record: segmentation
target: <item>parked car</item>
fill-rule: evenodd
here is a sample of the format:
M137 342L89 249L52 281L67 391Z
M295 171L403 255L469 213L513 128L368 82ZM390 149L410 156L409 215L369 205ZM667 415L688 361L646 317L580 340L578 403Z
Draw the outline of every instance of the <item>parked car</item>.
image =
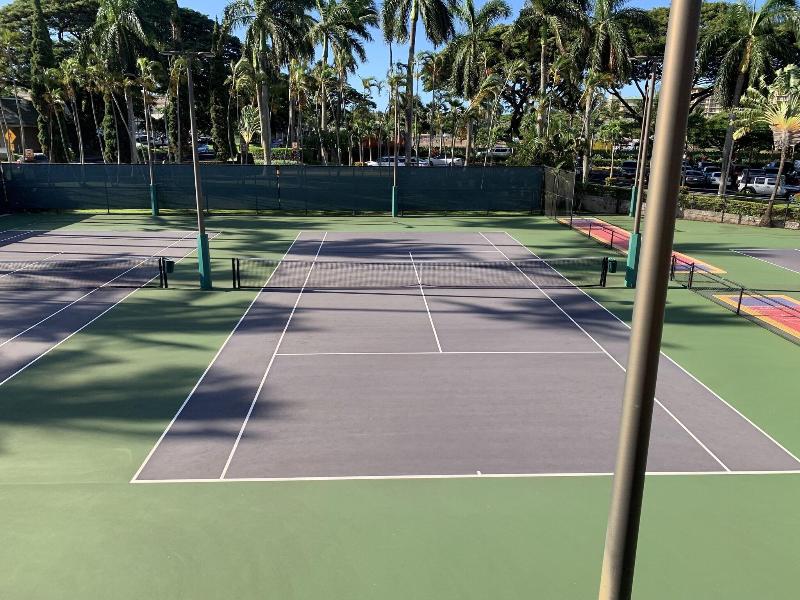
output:
M624 174L634 178L637 166L637 161L628 160L622 162L621 169Z
M740 191L746 194L759 195L771 195L776 183L776 176L762 176L754 177L752 181L740 188ZM782 176L778 192L778 196L786 196L787 194L783 177Z
M503 146L496 146L490 150L478 152L477 157L482 158L487 155L492 158L509 158L512 154L512 148Z
M425 167L429 167L430 163L428 159L423 158L411 157L410 162L410 166Z
M384 156L380 158L380 166L393 166L394 162L394 156ZM399 154L397 161L397 167L404 167L406 164L405 160L405 156Z
M738 179L737 184L741 190L742 186L752 181L756 177L766 175L763 169L744 168L742 172Z
M711 177L712 173L717 172L721 172L721 165L706 165L701 169L707 179Z
M716 171L711 173L708 179L709 184L713 186L719 186L722 178L722 175L720 171ZM733 178L729 175L727 179L727 187L733 186Z
M687 170L684 175L684 184L688 187L705 187L707 182L706 176L702 171L694 170Z
M430 158L430 165L435 167L442 166L463 166L464 162L463 158L444 155L439 155Z

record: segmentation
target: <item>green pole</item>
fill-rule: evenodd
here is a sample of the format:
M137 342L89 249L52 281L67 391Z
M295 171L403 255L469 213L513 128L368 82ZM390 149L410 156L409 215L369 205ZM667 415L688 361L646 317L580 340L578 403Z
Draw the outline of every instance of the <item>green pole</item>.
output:
M397 216L397 210L396 185L392 185L391 204L391 216L396 219Z
M630 600L632 592L637 545L661 344L661 340L668 285L668 273L673 241L681 169L687 124L700 18L701 0L673 0L670 9L666 43L659 115L656 125L653 159L653 171L649 187L645 243L641 258L642 268L640 284L636 292L622 408L622 415L612 489L612 497L607 526L599 592L599 600Z
M640 231L643 203L644 181L646 169L652 109L655 93L656 71L653 67L649 84L644 127L644 133L641 147L642 151L640 163L638 167L639 176L632 197L636 200L630 205L634 212L630 215L635 217L633 231L629 239L629 244L626 267L625 282L627 288L635 288L638 274L639 256L639 251L641 244L641 236Z
M149 187L150 192L150 196L151 210L152 216L159 216L159 210L156 191L156 187L154 183L151 183Z

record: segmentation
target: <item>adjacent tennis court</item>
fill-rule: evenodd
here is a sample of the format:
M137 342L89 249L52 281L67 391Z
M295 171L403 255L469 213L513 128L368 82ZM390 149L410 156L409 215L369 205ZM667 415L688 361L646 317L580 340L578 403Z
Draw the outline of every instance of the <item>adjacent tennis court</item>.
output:
M628 337L628 328L572 282L570 273L585 285L602 285L604 259L540 260L504 231L371 234L315 231L299 233L282 260L265 265L248 259L234 260L233 284L262 276L260 291L134 476L133 482L152 482L512 475L607 474L613 470ZM649 463L650 472L775 472L800 470L798 458L674 362L662 358Z
M800 274L800 249L783 249L777 248L775 249L749 249L733 250L736 252L756 259L793 273Z
M8 230L0 233L0 303L4 308L0 317L0 385L6 383L67 339L104 315L138 289L147 286L166 286L168 276L165 258L179 260L195 250L193 232L158 231L154 232L105 232Z

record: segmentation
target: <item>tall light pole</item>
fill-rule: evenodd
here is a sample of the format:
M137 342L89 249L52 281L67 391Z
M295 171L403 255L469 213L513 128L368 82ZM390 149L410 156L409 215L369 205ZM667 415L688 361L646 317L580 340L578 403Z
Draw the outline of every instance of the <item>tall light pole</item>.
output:
M198 265L201 289L208 290L212 288L212 281L208 237L205 230L203 206L203 199L202 186L199 171L199 163L197 147L197 133L194 98L192 67L193 60L197 58L206 58L214 56L212 52L180 51L165 51L161 53L168 56L185 57L187 64L187 81L193 170L196 201L197 222L198 226L197 247Z
M641 259L640 282L636 292L623 402L619 442L612 489L612 498L607 528L599 594L599 600L627 600L631 598L639 526L660 350L681 171L699 27L701 0L673 0L670 8L659 110L654 139L653 168L648 190L648 213Z
M647 157L649 146L651 116L655 95L656 69L653 65L647 90L644 119L639 149L639 160L637 164L637 173L632 192L632 200L629 211L629 216L635 216L633 231L629 239L629 245L627 259L625 280L626 286L632 288L636 286L641 239L640 228L644 191L644 181L646 176Z

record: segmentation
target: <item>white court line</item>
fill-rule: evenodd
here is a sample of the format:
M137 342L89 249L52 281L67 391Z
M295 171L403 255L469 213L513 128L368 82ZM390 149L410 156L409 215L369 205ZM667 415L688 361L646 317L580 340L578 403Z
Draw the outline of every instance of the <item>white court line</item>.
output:
M155 452L202 382L246 317L256 302L259 297L263 292L283 259L287 256L303 232L299 231L287 250L282 257L276 267L270 274L259 291L254 296L252 300L231 331L221 345L183 402L141 464L134 475L131 481L135 481Z
M391 356L400 355L436 355L440 354L449 355L485 355L498 354L502 355L511 354L521 354L526 355L530 354L543 355L553 354L557 355L564 354L604 354L604 352L599 351L440 351L422 351L400 352L335 352L289 353L278 353L277 356L309 356L352 355L356 356L387 355Z
M595 344L601 350L605 353L607 357L619 367L623 372L627 373L626 368L619 362L590 334L549 295L526 274L506 255L501 250L501 252L540 292L552 302L557 309L561 312ZM710 456L727 471L731 470L716 456L691 430L656 398L654 398L655 403L659 406ZM494 243L482 233L479 232L489 243L496 247ZM550 267L556 273L560 274L557 270Z
M439 352L442 353L442 348L428 304L417 268L411 251L408 252L418 283L421 294L426 310L436 343Z
M771 265L781 269L784 269L793 273L800 274L800 271L795 270L791 268L781 265L760 257L748 254L748 250L740 250L732 249L732 251L743 256L763 262ZM755 249L753 250L760 251Z
M537 479L562 478L612 477L614 472L576 472L554 473L496 473L474 472L476 473L452 474L394 475L328 476L290 477L262 477L214 479L195 478L189 479L158 479L136 480L131 483L148 484L235 483L262 482L288 483L346 481L421 480L475 479ZM645 475L659 477L694 476L730 476L799 475L800 470L786 471L647 471Z
M99 319L133 294L138 291L148 283L156 278L156 275L144 283L133 289L127 294L109 306L100 313L53 345L49 347L20 368L0 382L0 387L17 375L22 372L78 333ZM176 261L177 262L190 255L196 249L191 249Z
M101 285L92 289L85 294L72 301L13 336L1 342L0 347L1 347L11 342L35 328L77 303L113 282L129 272L135 269L146 261L146 258L132 267L119 274ZM166 246L161 248L156 252L161 252L186 239L191 233L176 241ZM154 279L154 277L138 287L142 287ZM109 258L108 263L116 259ZM157 255L154 254L147 258L152 258ZM189 252L182 257L188 256Z
M36 233L35 230L25 230L20 233L16 235L5 237L0 237L0 243L2 243L22 237L27 234ZM5 233L5 231L16 231L14 230L6 230L1 233Z
M278 351L287 331L315 265L317 259L327 236L328 232L326 231L322 239L293 307L281 334L262 378L252 400L247 413L239 431L233 446L227 459L219 479L224 479L234 456L258 399L273 364Z
M714 391L693 374L662 351L661 355L678 368L698 384L724 404L789 456L800 464L800 459L749 418ZM575 286L579 291L629 330L631 329L630 325L621 319L606 307L579 287ZM523 248L536 258L540 258L533 251L507 232L503 232L520 247ZM567 277L560 275L568 281Z

